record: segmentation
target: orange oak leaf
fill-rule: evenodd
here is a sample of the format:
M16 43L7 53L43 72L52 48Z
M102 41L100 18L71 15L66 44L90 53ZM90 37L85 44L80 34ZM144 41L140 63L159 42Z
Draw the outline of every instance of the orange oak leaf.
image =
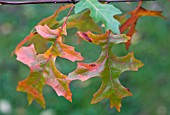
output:
M126 49L128 49L131 44L131 39L133 35L136 31L135 29L138 19L143 16L158 16L164 18L165 18L162 14L161 15L162 11L159 11L147 10L141 6L142 4L142 2L139 2L138 7L136 9L129 13L131 16L130 18L129 18L121 25L120 30L121 33L126 32L124 31L128 30L126 34L128 36L130 36L130 38L127 42L126 45Z

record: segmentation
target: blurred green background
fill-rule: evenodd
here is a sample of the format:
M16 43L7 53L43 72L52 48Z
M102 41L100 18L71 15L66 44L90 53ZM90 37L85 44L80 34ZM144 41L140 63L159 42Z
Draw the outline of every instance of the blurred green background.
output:
M138 21L137 28L138 32L134 35L134 39L130 48L129 52L134 52L136 58L141 60L146 65L137 72L126 72L121 75L120 80L122 84L130 89L134 96L124 98L122 102L122 106L120 114L115 108L110 109L108 98L96 104L91 105L90 102L94 93L97 91L101 83L101 78L94 78L85 82L75 81L71 83L71 90L73 94L73 102L71 103L62 97L58 97L50 87L46 86L43 93L46 100L46 110L42 109L35 101L31 106L28 106L26 95L25 93L17 92L16 87L18 82L26 78L29 74L29 70L27 66L17 61L15 56L10 56L15 47L23 38L29 34L30 30L42 19L52 14L59 6L50 4L44 5L33 5L11 6L0 6L0 115L170 115L170 65L170 3L166 0L160 0L157 2L145 2L143 6L146 8L153 10L164 10L163 14L167 17L167 21L158 17L143 17ZM96 60L101 52L99 47L86 42L82 42L78 44L76 35L71 34L76 31L73 29L69 31L69 37L65 39L65 43L75 46L77 51L80 51L85 58L85 62L92 62ZM76 64L64 59L58 58L56 62L57 67L62 73L67 74L76 68ZM113 3L117 6L122 9L123 12L127 12L133 10L137 3L126 4L128 3ZM123 56L129 53L125 50L124 45L119 45L113 48L113 52L118 56Z

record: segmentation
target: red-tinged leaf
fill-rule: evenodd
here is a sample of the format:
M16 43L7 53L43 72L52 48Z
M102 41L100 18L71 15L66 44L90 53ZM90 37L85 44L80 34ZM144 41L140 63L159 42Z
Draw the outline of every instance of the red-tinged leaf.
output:
M28 40L30 40L36 33L31 32L27 37L26 37L16 46L15 51L25 44Z
M68 100L71 102L72 102L72 94L70 90L69 85L71 80L68 79L67 76L66 76L62 74L56 69L55 64L55 60L50 60L49 64L50 64L48 68L47 66L45 73L44 71L44 75L46 79L46 84L47 84L53 88L58 95L59 96L63 96Z
M60 32L58 32L59 30L58 29L52 30L46 25L44 26L39 25L35 27L37 31L42 37L47 39L50 38L55 38L58 36L56 34Z
M43 54L36 55L36 51L35 50L34 45L30 45L29 47L22 47L15 52L17 56L17 60L29 66L30 68L30 75L24 80L18 83L17 90L18 91L20 91L28 93L28 100L29 104L31 104L34 98L44 109L45 107L45 101L42 94L43 87L45 83L45 81L43 77L41 76L43 76L41 71L42 71L41 65L45 63L47 60L43 55Z
M57 22L56 18L58 17L59 13L60 13L65 10L72 7L74 5L72 4L68 4L64 6L63 5L59 7L59 9L54 12L54 14L46 18L45 18L38 23L37 25L42 25L42 26L46 25L51 28L53 27L54 28L58 27L59 23L60 22Z
M65 26L62 28L64 30L61 30L61 28L55 29L56 30L51 30L48 26L44 25L46 26L38 26L36 27L37 31L41 36L45 38L45 37L50 38L48 37L55 38L56 36L56 44L55 44L49 49L52 49L48 51L51 52L55 53L54 54L54 55L59 56L63 58L65 58L74 62L74 61L78 60L76 61L82 61L84 59L81 55L81 54L75 51L74 48L75 47L69 46L67 45L62 43L62 38L61 34L62 34L66 35L67 31L66 33L66 26ZM48 31L46 31L46 28L48 28ZM45 32L43 31L44 29L45 31Z
M136 9L129 13L131 16L130 18L129 18L121 25L120 30L121 33L126 32L124 31L128 30L126 34L128 36L130 36L130 38L126 44L126 49L128 49L131 44L131 39L133 35L136 31L135 29L138 19L143 16L158 16L162 18L166 18L162 15L162 11L156 11L148 10L144 9L141 5L143 4L140 2L139 2L138 7Z
M137 71L139 67L140 68L144 65L138 60L134 58L133 53L129 53L127 56L121 57L117 57L112 53L111 49L114 45L127 42L127 40L130 38L125 35L114 35L110 32L106 32L106 34L98 35L94 34L90 32L78 32L78 35L85 40L88 41L90 40L92 43L100 45L102 48L102 52L99 58L96 62L87 64L85 63L78 63L78 66L76 70L69 74L69 79L72 80L79 80L84 81L90 79L88 78L97 77L101 77L102 79L102 83L100 88L94 95L91 103L96 103L106 98L110 98L110 107L116 107L119 112L120 110L122 97L130 96L132 95L129 90L126 89L128 88L124 88L119 81L118 77L125 71Z
M64 75L57 70L55 66L55 61L57 57L58 56L74 61L79 60L77 61L83 60L83 57L79 54L81 53L75 52L75 51L73 47L62 43L62 35L66 35L66 24L61 27L54 30L50 29L47 25L43 26L40 26L42 25L36 27L38 34L39 34L46 39L49 38L55 38L55 40L52 46L43 54L37 54L33 44L27 47L22 47L15 52L17 56L17 60L29 66L30 70L30 75L27 79L20 82L16 90L28 93L28 101L30 105L34 99L44 108L45 107L45 103L44 99L42 95L42 90L45 84L46 84L52 87L59 96L64 96L67 100L72 101L72 94L69 87L71 80L68 79L66 75ZM43 85L41 81L44 80ZM37 99L40 98L40 100Z
M72 80L78 80L85 81L93 77L99 77L101 72L103 71L105 62L99 64L95 63L86 64L86 63L79 62L76 70L73 72L69 74L69 78Z
M54 56L52 56L52 57L48 62L44 68L45 68L44 73L45 74L43 74L46 81L46 84L50 86L54 89L58 96L63 96L68 100L71 102L72 102L72 94L70 90L69 85L71 81L66 77L68 76L66 76L61 73L56 69L55 64L56 57Z
M59 54L57 55L63 58L65 58L73 62L77 60L77 61L81 61L84 60L84 59L79 52L75 52L74 47L70 46L67 45L62 43L62 38L57 39L59 40L58 43L58 45L57 43L55 47L54 45L54 52L57 54Z
M106 34L98 35L93 34L89 31L87 32L77 32L77 35L81 38L89 42L92 42L96 44L100 44L102 42L100 41L106 40L110 32L108 31L106 31Z
M45 80L42 76L42 73L38 71L34 71L36 72L31 72L29 76L24 80L18 83L17 90L17 91L21 91L27 93L29 98L28 97L29 104L31 104L34 98L44 109L45 107L45 102L44 98L42 94L43 88L45 84Z
M47 45L46 46L44 45L45 43L42 39L43 42L40 41L42 40L37 40L37 39L41 39L40 36L36 36L37 34L38 33L34 32L31 31L29 35L16 46L15 51L25 44L25 43L29 41L30 44L34 44L36 48L37 46L39 50L38 49L38 53L44 53L44 51L48 49L47 46ZM72 4L67 4L69 5L61 6L60 6L58 10L56 10L54 14L40 21L37 25L46 25L51 28L53 27L54 28L58 27L59 24L56 19L58 16L58 14L64 10L65 10L71 7L72 6L74 5ZM46 40L46 45L47 44L48 40L47 42ZM38 46L42 46L41 48Z
M44 108L45 108L45 101L43 97L42 92L44 85L46 84L50 86L55 90L59 97L60 96L64 96L67 100L72 101L72 94L69 87L70 81L67 77L58 71L55 66L55 62L57 55L50 49L46 52L43 54L37 54L37 52L36 52L33 44L27 47L22 47L16 51L17 59L19 61L29 66L30 70L30 75L24 80L18 83L17 90L18 91L26 92L28 95L28 101L30 105L34 99Z
M29 66L29 67L33 67L38 65L43 61L46 59L44 58L43 54L36 55L36 52L33 44L27 47L23 47L19 49L16 51L17 59L19 61Z
M61 28L55 29L53 30L51 29L46 25L43 26L39 25L35 27L37 32L38 32L38 34L42 36L42 37L46 39L51 38L57 39L56 38L58 37L61 30ZM66 28L63 32L62 30L62 34L64 35L67 35Z

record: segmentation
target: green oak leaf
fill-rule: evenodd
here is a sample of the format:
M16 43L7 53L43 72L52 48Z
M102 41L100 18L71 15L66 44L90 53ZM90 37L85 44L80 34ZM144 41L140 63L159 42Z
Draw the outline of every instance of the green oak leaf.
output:
M119 34L120 34L119 27L119 22L115 19L113 17L114 15L121 14L121 11L112 5L106 4L102 4L100 3L96 0L81 0L80 2L75 5L75 13L78 13L84 10L85 9L90 9L91 13L90 11L90 16L91 16L97 24L99 22L102 21L102 24L103 22L107 30L112 30L112 32Z
M94 77L101 77L102 79L102 83L100 89L95 93L91 102L92 103L96 103L106 98L110 98L110 107L116 107L119 112L120 110L122 97L130 96L132 95L130 91L126 88L122 86L118 79L121 74L125 71L137 71L139 67L140 68L144 65L138 60L134 58L133 53L129 53L129 54L123 57L118 57L113 54L111 50L111 48L117 44L126 42L129 38L125 35L115 35L107 31L106 34L98 35L94 34L90 32L78 32L78 35L85 40L101 46L102 48L102 52L100 56L96 62L87 64L88 63L84 63L80 62L79 61L77 69L68 75L70 80L79 80L84 81Z

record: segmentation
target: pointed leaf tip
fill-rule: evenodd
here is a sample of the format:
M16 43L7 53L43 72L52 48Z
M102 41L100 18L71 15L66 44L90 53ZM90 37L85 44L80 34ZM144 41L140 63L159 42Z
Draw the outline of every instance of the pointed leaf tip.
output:
M102 52L97 61L92 63L88 63L88 64L80 62L76 70L69 74L69 79L74 80L79 80L84 81L94 77L101 77L102 79L102 83L100 88L93 96L93 98L91 102L93 104L98 102L106 98L109 98L110 102L110 107L116 107L116 108L120 113L121 102L123 98L128 96L132 96L132 93L128 89L121 85L121 84L118 78L123 72L128 71L137 71L138 69L139 68L143 66L142 62L138 60L134 57L133 53L129 53L129 54L123 57L119 57L115 56L112 52L111 48L117 44L118 44L126 42L130 38L125 35L115 35L111 33L107 32L105 34L97 35L90 32L78 32L77 35L87 41L100 45L102 48Z
M164 19L166 18L162 15L162 11L160 11L148 10L144 8L140 5L142 5L139 1L138 7L134 10L131 12L128 13L131 15L120 27L120 30L121 34L125 32L126 32L126 35L130 37L130 38L126 44L126 46L125 46L127 50L128 50L131 44L131 40L134 33L136 33L136 30L135 30L138 19L143 16L157 16L162 18Z
M31 104L34 99L44 108L45 108L45 101L42 94L42 90L45 84L47 84L53 88L59 96L64 96L67 100L72 101L72 94L69 87L70 80L66 76L62 74L56 69L55 64L55 60L57 56L58 55L50 56L52 57L48 56L47 55L48 52L48 55L53 55L53 54L50 49L46 52L43 54L37 54L34 48L34 45L29 45L31 46L25 47L25 46L18 49L16 53L18 60L26 64L30 67L30 75L24 80L18 83L17 90L17 91L21 91L27 93L28 95L28 103Z
M19 91L24 92L28 94L28 104L31 104L34 99L44 108L45 108L45 102L44 98L42 94L44 83L45 83L43 78L42 77L40 78L39 79L40 73L36 72L32 72L25 80L19 82L17 87L17 91Z
M52 38L56 39L58 37L62 34L63 35L67 35L66 29L66 25L63 26L63 28L59 27L59 28L53 30L51 29L46 25L42 26L43 25L39 25L35 27L37 32L39 33L37 34L40 34L43 38L47 39ZM61 30L62 29L64 30Z
M119 25L120 24L117 20L112 17L115 15L123 13L117 8L112 5L106 4L102 4L96 0L81 0L80 2L75 5L75 13L78 13L84 10L85 9L90 9L90 15L97 24L98 22L102 21L106 28L106 30L112 30L113 33L120 34Z
M19 49L16 50L15 53L17 56L17 60L29 66L29 68L32 64L32 62L33 64L35 60L34 56L35 58L36 53L35 49L33 44L27 47L24 46Z

